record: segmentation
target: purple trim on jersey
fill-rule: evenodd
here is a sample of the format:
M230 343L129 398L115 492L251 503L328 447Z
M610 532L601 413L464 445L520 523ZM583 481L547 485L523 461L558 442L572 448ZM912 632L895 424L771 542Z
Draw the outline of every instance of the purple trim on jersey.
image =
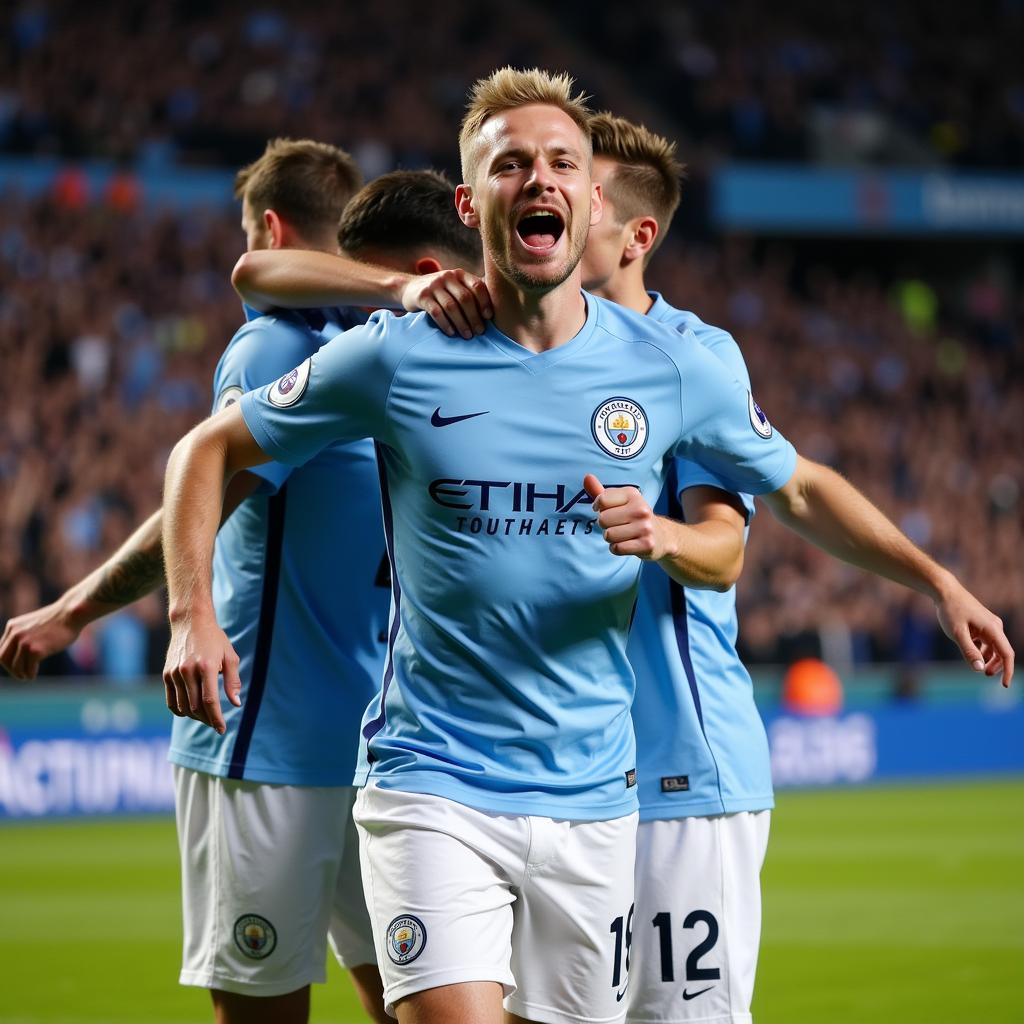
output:
M673 623L677 646L702 732L707 740L704 726L702 708L690 651L685 588L675 580L668 576ZM678 478L674 464L668 472L665 487L668 497L668 516L679 521L685 521L685 516L678 495Z
M685 588L670 577L669 581L671 606L674 629L678 649L705 743L715 769L715 783L721 800L721 775L714 749L708 739L703 717L702 707L689 645L688 617ZM679 499L679 482L675 465L671 465L665 485L668 495L668 515L685 523L685 514Z
M394 674L394 647L399 629L400 619L401 588L394 556L393 517L386 471L384 464L384 446L379 442L374 442L380 485L382 512L387 554L390 563L393 610L393 617L388 637L387 661L382 683L380 714L363 726L362 733L367 742L367 761L372 764L374 757L369 748L369 742L383 727L386 721L385 703L388 690Z
M318 333L322 332L327 323L327 318L324 312L319 309L304 309L295 311L299 316L313 332Z
M244 779L245 765L266 685L275 622L285 523L287 482L278 492L268 499L267 513L268 517L263 582L259 619L250 680L245 696L243 710L227 774L228 779Z
M702 708L689 649L688 625L685 588L676 581L669 578L669 586L673 623L677 646L701 728L704 733Z

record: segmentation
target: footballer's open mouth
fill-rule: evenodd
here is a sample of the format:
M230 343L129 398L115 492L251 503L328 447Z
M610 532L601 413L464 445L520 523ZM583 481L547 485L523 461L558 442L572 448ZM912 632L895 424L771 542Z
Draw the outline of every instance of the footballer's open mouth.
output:
M565 230L565 226L561 213L551 208L535 208L524 210L516 224L516 233L526 249L532 252L541 253L554 249Z

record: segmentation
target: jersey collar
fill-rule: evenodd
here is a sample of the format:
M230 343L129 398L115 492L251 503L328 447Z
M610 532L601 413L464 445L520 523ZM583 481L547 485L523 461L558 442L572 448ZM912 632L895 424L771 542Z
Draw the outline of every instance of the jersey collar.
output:
M582 350L589 342L593 336L597 325L599 300L586 292L582 292L586 306L586 319L581 329L575 336L559 346L540 352L533 352L502 333L494 326L493 322L489 322L483 336L504 353L520 363L531 372L536 373L569 357Z

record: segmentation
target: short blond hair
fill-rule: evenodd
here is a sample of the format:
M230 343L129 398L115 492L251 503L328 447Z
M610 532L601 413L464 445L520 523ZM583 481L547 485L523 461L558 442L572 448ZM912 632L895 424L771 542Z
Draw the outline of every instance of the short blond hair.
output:
M645 258L645 263L664 238L681 198L681 181L686 167L676 157L676 144L640 125L605 111L591 117L590 128L594 155L612 160L617 166L603 188L621 221L647 215L653 216L659 227L657 238Z
M248 201L258 216L266 209L273 209L303 235L312 236L335 231L344 207L362 185L362 175L354 159L345 151L332 145L308 139L275 138L269 141L262 156L236 173L234 185L235 198Z
M538 68L522 70L506 66L477 81L471 89L466 113L462 122L459 139L460 155L464 182L470 183L475 166L470 154L476 139L486 121L496 114L532 104L550 105L562 110L578 125L589 146L591 112L587 105L588 96L581 91L573 95L574 79L566 73L551 73Z

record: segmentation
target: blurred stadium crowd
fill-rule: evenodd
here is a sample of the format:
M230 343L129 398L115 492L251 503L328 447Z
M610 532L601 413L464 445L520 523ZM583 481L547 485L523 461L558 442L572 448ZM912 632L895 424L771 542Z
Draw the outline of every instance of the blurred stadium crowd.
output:
M0 619L36 606L85 573L158 504L165 459L175 440L209 410L211 369L242 315L227 278L243 240L234 217L195 212L159 215L66 197L0 207L0 352L5 426L0 442L0 576L12 583L0 592ZM742 344L762 406L801 450L842 470L923 546L955 570L1006 619L1024 604L1024 567L1020 559L1024 456L1019 445L1024 376L1019 344L1022 309L996 280L979 279L948 300L918 280L886 288L865 274L843 281L819 266L800 295L783 260L756 257L741 242L693 247L670 237L654 264L653 281L678 303L733 331ZM821 643L837 661L924 660L953 652L935 641L931 607L823 556L762 515L756 517L740 594L742 634L747 654L757 661L787 660ZM160 604L151 602L132 625L120 616L73 652L74 665L54 665L53 671L95 668L130 674L116 659L145 658L145 639L130 634L162 630Z
M322 6L309 0L293 0L286 5L252 6L190 0L143 2L124 0L90 9L64 0L51 3L27 3L11 19L7 58L0 72L0 152L71 157L96 156L158 165L173 161L242 164L259 154L266 139L277 135L333 139L343 117L347 144L370 178L397 165L454 167L454 126L460 122L468 85L503 63L574 67L580 76L571 35L561 33L548 14L516 18L494 0L469 5L455 0L437 0L428 10L407 0L335 5L326 18Z
M1024 6L1017 0L989 0L967 5L951 0L843 3L791 0L766 6L761 0L695 0L627 5L574 1L555 5L564 26L575 26L583 39L630 75L632 82L658 101L690 153L761 160L898 163L904 166L946 164L992 168L1024 164L1024 78L1018 45L1024 31Z
M0 155L113 157L141 169L183 161L237 165L258 155L269 135L311 136L347 145L370 177L394 166L454 165L454 133L469 82L503 62L571 67L588 87L600 81L598 101L680 137L683 158L700 165L721 156L1019 166L1024 160L1024 68L1006 33L992 33L985 9L1024 29L1024 5L984 0L962 18L950 3L852 6L846 14L804 1L758 21L756 1L645 4L643 10L571 3L501 21L501 39L486 25L497 5L439 0L427 12L403 0L337 8L326 31L312 3L254 9L185 1L81 6L69 2L23 3L7 14L0 71ZM0 454L0 621L46 602L117 546L159 502L164 462L173 442L209 410L212 367L242 317L227 276L244 243L236 212L157 212L140 208L129 184L94 202L64 178L51 195L29 201L11 193L0 198L0 391L4 408ZM1024 400L1023 303L998 269L973 271L949 286L927 284L912 274L835 273L819 262L794 266L791 252L730 240L694 240L678 227L652 264L652 280L672 302L734 332L744 350L761 406L804 453L839 468L1006 620L1012 638L1024 603L1024 454L1020 442ZM757 663L822 652L837 664L953 658L954 648L938 641L931 605L829 560L760 514L756 518L740 592L742 651ZM159 669L163 654L163 608L156 598L90 631L50 672L130 676ZM414 73L429 53L430 78Z
M554 5L521 4L517 16L493 0L435 0L427 10L409 0L334 5L328 18L313 0L251 6L193 0L125 0L87 7L68 0L31 0L9 5L0 66L0 153L243 163L272 134L331 138L343 114L349 145L372 174L400 164L448 166L455 152L448 142L472 80L504 63L570 68L600 102L627 116L638 116L637 104L660 110L660 126L681 141L690 161L726 156L749 159L889 162L1004 167L1024 163L1024 81L1019 42L1024 34L1024 6L1017 0L983 0L967 5L948 0L823 4L814 0L790 0L766 10L760 0L663 0L637 5L572 0Z

